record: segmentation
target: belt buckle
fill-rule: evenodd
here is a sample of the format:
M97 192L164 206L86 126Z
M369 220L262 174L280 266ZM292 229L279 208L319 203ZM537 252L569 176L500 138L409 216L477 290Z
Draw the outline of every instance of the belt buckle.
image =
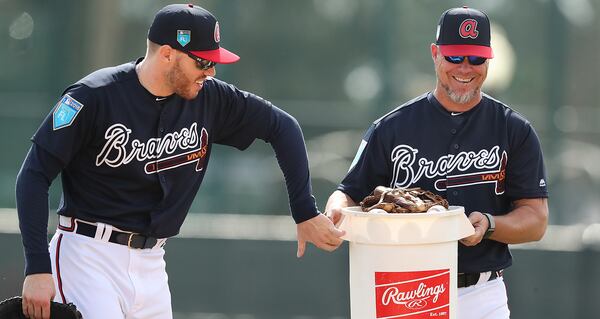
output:
M135 247L131 247L131 244L133 236L137 234L135 233L130 233L129 238L128 236L127 247L131 249Z

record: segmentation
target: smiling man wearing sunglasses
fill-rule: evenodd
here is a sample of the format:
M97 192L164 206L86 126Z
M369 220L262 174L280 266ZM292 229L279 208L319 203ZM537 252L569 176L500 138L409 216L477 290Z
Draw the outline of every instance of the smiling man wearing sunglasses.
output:
M442 16L436 32L436 43L431 45L431 53L434 61L437 78L437 84L433 95L445 108L454 114L467 111L481 101L481 88L486 77L489 63L488 59L494 58L490 42L491 38L490 25L487 16L481 12L474 9L459 8L452 11L448 11Z
M445 197L451 205L465 206L465 212L475 229L474 235L461 239L458 254L458 282L448 284L458 285L458 319L509 319L506 289L502 278L503 272L513 262L507 245L540 240L545 232L548 216L546 175L540 143L532 126L524 117L506 105L481 92L481 88L487 76L489 59L493 58L490 25L487 15L478 10L464 7L450 9L443 13L438 24L436 42L430 46L437 77L435 89L418 97L395 109L373 123L365 135L348 173L327 203L326 211L335 224L341 217L341 208L356 205L378 185L399 188L421 187Z
M168 238L177 235L205 175L213 144L229 145L243 151L259 138L271 144L286 181L291 214L297 225L298 257L302 256L308 241L325 250L332 250L340 244L343 233L318 211L312 192L305 144L299 124L293 117L262 98L215 78L217 64L235 63L240 57L222 47L219 24L210 12L190 3L165 6L156 15L148 33L146 55L132 62L96 71L68 87L32 138L33 143L17 179L17 205L26 259L26 276L23 286L23 312L29 319L49 318L50 300L65 303L74 303L86 319L123 318L172 319L171 299L165 266L163 247ZM48 188L60 172L62 180L63 196L58 208L59 225L48 250L47 236L48 214Z

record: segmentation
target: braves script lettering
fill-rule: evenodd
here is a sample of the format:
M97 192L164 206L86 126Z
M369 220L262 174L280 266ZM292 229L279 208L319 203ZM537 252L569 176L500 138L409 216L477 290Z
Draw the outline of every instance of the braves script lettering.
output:
M395 304L402 305L406 304L417 299L421 300L426 299L434 295L432 302L437 302L440 294L444 293L446 289L444 284L429 287L424 283L420 283L416 290L406 291L401 291L396 287L391 287L385 290L382 296L382 300L381 301L383 305L388 305L391 301Z
M199 139L197 128L197 123L194 122L189 128L183 128L178 132L167 133L163 138L151 138L144 143L135 138L127 147L132 130L120 123L112 125L106 130L105 135L106 142L102 150L96 159L96 165L99 166L105 164L111 167L116 167L129 163L133 160L142 161L159 158L165 154L172 154L179 149L181 150L190 149L198 147ZM202 133L205 134L204 128Z
M418 149L408 145L403 144L395 147L391 153L391 160L393 164L393 176L389 187L407 187L415 183L424 176L430 178L445 176L450 172L457 170L463 172L473 168L484 170L488 170L499 167L501 160L499 153L499 146L495 146L488 150L483 149L477 152L473 151L455 153L442 156L436 160L430 160L426 158L417 158Z

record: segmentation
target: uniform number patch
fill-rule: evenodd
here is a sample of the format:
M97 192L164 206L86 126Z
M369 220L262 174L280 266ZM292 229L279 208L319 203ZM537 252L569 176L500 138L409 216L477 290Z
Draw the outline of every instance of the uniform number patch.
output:
M77 115L83 107L84 105L67 94L62 97L62 98L57 104L53 113L53 130L57 130L66 127L70 126L74 121Z

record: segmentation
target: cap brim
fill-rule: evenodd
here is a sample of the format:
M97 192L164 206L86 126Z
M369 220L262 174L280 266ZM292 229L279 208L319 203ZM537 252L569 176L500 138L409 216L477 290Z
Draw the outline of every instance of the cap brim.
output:
M221 47L221 48L215 50L203 51L190 51L190 53L200 58L214 62L224 64L228 64L237 62L240 58L239 56Z
M473 45L439 45L441 52L443 56L475 56L482 57L490 59L493 58L493 53L492 48L487 46Z

